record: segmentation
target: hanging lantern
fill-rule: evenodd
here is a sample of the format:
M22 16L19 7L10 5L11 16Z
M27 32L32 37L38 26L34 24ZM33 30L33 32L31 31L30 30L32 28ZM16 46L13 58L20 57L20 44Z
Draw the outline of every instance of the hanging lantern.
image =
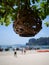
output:
M42 22L40 18L36 12L33 11L35 10L33 10L29 7L30 8L25 8L24 6L24 8L19 10L17 14L16 20L13 22L13 26L14 30L16 33L17 34L18 34L23 37L28 37L35 36L42 28Z

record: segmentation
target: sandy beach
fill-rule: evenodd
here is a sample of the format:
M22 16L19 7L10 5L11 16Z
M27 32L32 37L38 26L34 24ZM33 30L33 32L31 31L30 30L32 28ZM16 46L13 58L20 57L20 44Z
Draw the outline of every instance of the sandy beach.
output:
M32 51L27 51L26 54L22 54L22 52L18 51L17 52L17 56L14 56L14 52L12 51L4 52L0 52L0 65L49 65L49 52L41 52L41 53L34 50L30 50Z

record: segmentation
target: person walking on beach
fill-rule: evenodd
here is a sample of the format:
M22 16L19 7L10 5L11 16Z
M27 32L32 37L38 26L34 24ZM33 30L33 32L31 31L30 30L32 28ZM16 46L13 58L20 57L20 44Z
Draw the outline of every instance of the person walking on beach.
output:
M24 55L26 53L26 49L24 49Z
M17 56L17 50L15 48L14 52L14 56L18 57Z
M26 54L24 53L26 53L26 49L24 47L22 50L22 53Z

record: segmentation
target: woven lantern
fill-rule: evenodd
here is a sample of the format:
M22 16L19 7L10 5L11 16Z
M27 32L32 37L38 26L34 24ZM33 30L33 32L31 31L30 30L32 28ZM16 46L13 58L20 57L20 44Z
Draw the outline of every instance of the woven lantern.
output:
M30 8L25 8L24 6L24 8L19 10L17 14L16 20L13 22L13 26L14 30L16 33L17 34L19 34L19 36L24 37L28 37L35 36L42 28L42 22L40 18L36 12L33 11L35 10L33 10L29 7Z

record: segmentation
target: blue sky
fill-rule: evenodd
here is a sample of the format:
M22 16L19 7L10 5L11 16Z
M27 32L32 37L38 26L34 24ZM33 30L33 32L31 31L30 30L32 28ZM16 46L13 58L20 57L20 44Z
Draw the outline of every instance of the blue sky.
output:
M4 26L1 26L0 24L0 45L8 45L19 44L23 44L27 43L30 38L36 38L45 37L49 37L49 27L46 27L44 23L48 21L49 21L49 16L43 21L42 22L42 28L40 32L33 37L21 37L13 31L13 27L12 24L13 26L12 22L8 27Z

